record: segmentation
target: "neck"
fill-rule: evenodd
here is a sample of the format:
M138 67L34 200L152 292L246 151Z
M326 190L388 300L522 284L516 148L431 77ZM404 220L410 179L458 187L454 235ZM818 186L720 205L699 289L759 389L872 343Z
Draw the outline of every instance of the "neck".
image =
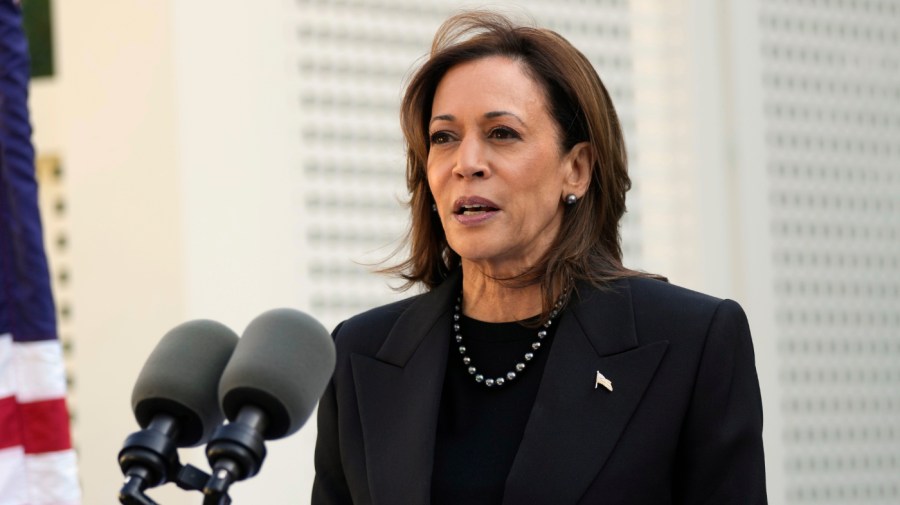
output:
M509 286L501 280L497 280L482 270L473 265L463 262L463 301L462 312L467 316L484 322L501 322L520 321L539 314L542 309L542 296L540 284L536 284L523 287Z

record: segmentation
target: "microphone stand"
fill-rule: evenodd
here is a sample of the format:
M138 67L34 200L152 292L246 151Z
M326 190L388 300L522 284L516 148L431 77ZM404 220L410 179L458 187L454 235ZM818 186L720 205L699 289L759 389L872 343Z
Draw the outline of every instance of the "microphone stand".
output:
M192 465L182 465L179 460L174 440L177 434L177 425L174 417L166 414L157 414L146 429L131 434L126 440L123 448L119 455L119 463L126 480L119 493L119 502L123 505L159 505L145 494L146 489L163 484L171 480L182 489L202 491L211 476ZM208 505L230 505L231 499L225 492L219 495L214 501L210 501Z
M202 489L205 496L203 505L227 505L230 501L224 503L220 500L228 497L227 493L231 484L256 475L265 459L266 451L262 434L265 430L268 421L264 410L252 405L244 405L240 410L234 422L218 427L207 447L206 454L212 468L212 475Z

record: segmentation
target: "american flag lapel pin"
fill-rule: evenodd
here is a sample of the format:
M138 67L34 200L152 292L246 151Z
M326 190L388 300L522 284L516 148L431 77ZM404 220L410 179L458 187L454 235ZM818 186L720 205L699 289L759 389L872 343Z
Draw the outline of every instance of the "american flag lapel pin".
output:
M595 390L597 387L602 385L606 389L611 392L613 391L613 387L612 382L603 375L600 371L596 371L596 375Z

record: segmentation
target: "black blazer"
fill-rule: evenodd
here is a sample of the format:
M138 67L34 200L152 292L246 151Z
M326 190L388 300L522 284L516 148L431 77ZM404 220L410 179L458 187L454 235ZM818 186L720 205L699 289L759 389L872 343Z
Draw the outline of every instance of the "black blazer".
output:
M766 503L762 437L762 407L747 319L739 305L650 279L621 280L602 290L582 284L562 315L522 441L506 482L503 504L754 505ZM460 285L459 274L428 293L369 311L345 321L335 331L337 364L333 379L319 405L313 504L415 505L429 503L436 425L449 348L451 307ZM613 382L613 391L594 387L597 370Z

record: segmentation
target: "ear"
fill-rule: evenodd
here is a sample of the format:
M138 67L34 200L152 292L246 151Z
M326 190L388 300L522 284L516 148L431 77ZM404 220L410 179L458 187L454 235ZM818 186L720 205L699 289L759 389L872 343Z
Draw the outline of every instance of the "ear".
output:
M593 171L594 155L590 143L585 141L577 144L565 155L564 168L563 194L560 196L564 199L569 194L573 194L580 199L586 193L590 183Z

